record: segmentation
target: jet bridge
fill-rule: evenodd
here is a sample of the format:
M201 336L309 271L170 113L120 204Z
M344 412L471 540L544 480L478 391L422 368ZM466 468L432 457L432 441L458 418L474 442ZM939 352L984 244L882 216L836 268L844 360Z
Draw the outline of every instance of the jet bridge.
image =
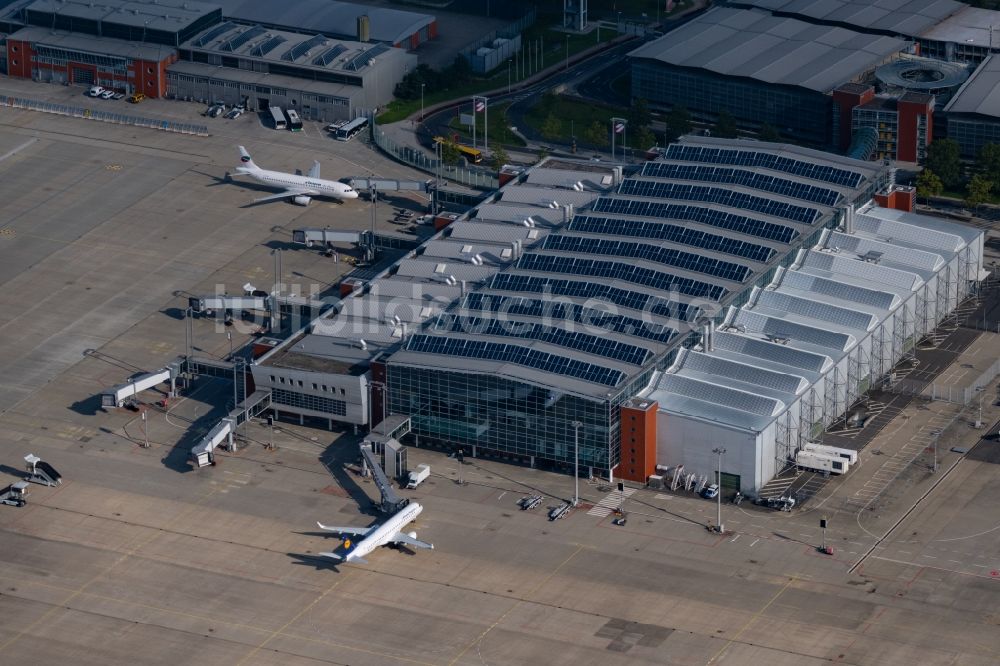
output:
M170 381L170 395L174 395L176 391L176 379L181 373L183 359L178 359L162 369L151 373L142 374L134 377L127 382L117 385L101 394L101 403L104 408L122 407L139 393L165 382Z
M24 458L28 475L25 480L31 482L52 487L60 485L62 481L61 476L51 465L43 461L38 457L32 454L28 454Z
M370 470L381 495L380 510L387 514L393 514L409 504L409 500L401 497L397 494L390 481L384 472L380 464L371 442L364 442L360 447L366 469Z
M229 415L220 420L190 451L189 459L192 464L198 468L214 464L214 450L224 442L227 450L235 450L235 443L233 438L237 427L252 418L257 416L271 406L271 392L267 390L259 390L254 392L237 406Z
M224 418L203 437L191 450L189 457L196 468L214 464L214 449L226 440L228 449L233 447L233 432L235 428L235 421L230 417Z

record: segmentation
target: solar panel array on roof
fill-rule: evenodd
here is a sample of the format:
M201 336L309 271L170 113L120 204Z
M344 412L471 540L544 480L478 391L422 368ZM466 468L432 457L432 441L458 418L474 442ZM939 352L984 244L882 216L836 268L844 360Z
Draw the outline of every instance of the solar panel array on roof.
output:
M261 26L253 26L230 39L224 44L220 46L221 50L233 52L251 40L267 33L267 29Z
M262 57L287 40L286 38L279 35L271 37L252 49L251 48L250 55L260 57Z
M667 223L615 218L576 215L567 228L576 232L626 236L662 240L737 256L762 263L766 263L776 251L772 248Z
M593 204L593 211L665 219L690 220L711 226L782 243L789 243L800 234L792 227L763 221L737 214L720 211L704 206L671 204L610 197L602 197Z
M682 369L722 378L793 394L798 393L804 379L796 375L769 370L755 366L697 352L691 351L685 357Z
M807 318L864 331L872 325L873 315L866 313L860 312L820 301L796 296L778 291L763 291L760 295L758 302L760 306L770 308L791 314L797 314Z
M523 270L607 278L626 281L664 291L675 290L688 296L699 298L703 297L718 301L728 292L721 286L688 278L682 278L672 274L645 268L622 262L595 260L571 257L536 254L525 254L515 263L516 267Z
M230 22L225 22L211 29L196 40L195 39L194 45L198 47L203 47L226 32L237 27L237 24Z
M885 310L891 309L896 298L894 294L861 287L797 271L788 271L782 279L782 286L829 296L854 303L866 305Z
M565 280L506 273L497 273L490 284L490 288L499 290L603 300L625 307L672 319L687 321L699 310L684 303L673 302L658 298L646 293L612 287L584 280Z
M641 365L652 355L649 350L634 345L613 340L606 336L599 336L535 323L470 316L444 315L439 319L435 329L439 332L464 333L477 336L510 337L535 340L635 365Z
M904 290L913 290L921 278L916 274L835 254L810 250L807 254L803 263L803 268L825 271L831 273L839 273L864 282L900 288Z
M746 412L767 416L772 416L781 402L773 399L703 381L674 374L665 374L661 378L658 388L669 391L676 394Z
M669 327L620 314L606 312L563 301L551 301L478 292L473 292L466 297L463 306L466 310L519 316L542 317L550 319L567 319L578 323L591 330L601 329L663 343L669 342L676 332Z
M321 35L315 35L309 39L294 46L286 51L281 57L284 60L295 62L294 61L315 47L323 44L328 39Z
M862 174L857 172L795 159L770 153L745 150L726 149L686 145L674 143L667 148L666 159L670 160L700 162L763 168L792 174L801 177L853 188L858 187L864 178Z
M662 199L677 199L693 201L702 201L742 209L747 209L809 225L816 221L821 214L818 210L799 206L722 188L674 183L665 183L634 178L629 178L622 182L618 193Z
M360 70L362 66L367 66L369 61L377 56L390 50L391 47L385 44L379 44L359 54L348 61L344 68L356 71Z
M339 44L325 51L312 61L314 65L323 66L327 66L332 62L340 55L348 50L348 48L341 44Z
M657 162L647 162L642 169L642 174L650 177L733 184L817 203L826 206L834 206L841 195L836 191L764 174L757 173L743 169Z
M721 350L725 350L742 355L760 358L791 367L818 373L823 371L829 361L826 356L754 338L722 331L717 331L713 340L714 348Z
M406 346L406 351L411 351L505 362L532 368L545 372L563 375L607 386L616 386L626 377L625 372L597 365L515 345L464 339L450 338L444 336L417 334L411 336Z
M642 259L737 282L744 282L753 272L745 266L653 244L584 237L559 234L547 236L542 245L542 249L569 252L579 254L594 254Z
M834 332L820 328L801 324L758 313L751 310L741 309L737 315L736 323L744 326L749 330L776 339L785 339L842 351L846 349L852 337L848 334Z

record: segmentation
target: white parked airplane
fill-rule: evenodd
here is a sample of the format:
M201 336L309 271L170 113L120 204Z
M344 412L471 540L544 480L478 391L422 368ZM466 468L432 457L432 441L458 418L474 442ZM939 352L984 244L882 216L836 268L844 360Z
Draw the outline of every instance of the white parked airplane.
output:
M241 157L241 165L235 169L235 175L248 176L263 184L284 188L284 192L253 200L254 203L290 198L295 204L306 206L314 196L322 196L342 200L358 198L358 193L348 185L335 181L324 180L320 178L320 163L316 160L307 175L287 173L262 169L254 163L249 153L243 146L239 146Z
M316 523L321 529L343 535L349 535L344 544L345 555L332 552L324 552L320 555L348 562L368 563L363 557L381 546L404 544L408 546L433 550L433 544L418 540L415 532L403 533L402 529L420 514L423 508L420 504L411 503L389 518L385 523L368 528L354 527L334 527ZM349 536L354 536L360 539L355 543Z

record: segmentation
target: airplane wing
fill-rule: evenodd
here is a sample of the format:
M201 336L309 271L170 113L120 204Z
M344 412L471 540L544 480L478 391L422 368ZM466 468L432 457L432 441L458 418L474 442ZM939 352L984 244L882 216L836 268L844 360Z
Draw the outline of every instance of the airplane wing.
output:
M312 167L308 173L308 177L319 179L321 177L320 174L321 167L319 161L315 161Z
M405 544L409 546L426 549L432 549L434 548L433 544L429 543L413 538L402 532L397 532L391 539L392 542L399 544Z
M339 534L346 535L363 536L368 533L369 528L359 527L351 527L329 526L323 524L319 522L317 522L318 527L323 530Z
M317 196L321 193L311 189L299 188L289 188L280 193L252 200L254 204L297 196Z

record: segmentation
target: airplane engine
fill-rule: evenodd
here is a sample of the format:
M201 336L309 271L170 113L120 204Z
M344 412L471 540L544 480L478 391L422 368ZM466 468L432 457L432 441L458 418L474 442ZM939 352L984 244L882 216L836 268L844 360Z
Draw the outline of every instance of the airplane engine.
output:
M416 539L417 537L417 533L414 531L407 533L407 537L408 536L413 539Z
M299 195L300 196L294 196L292 200L295 205L305 206L309 204L312 197Z

